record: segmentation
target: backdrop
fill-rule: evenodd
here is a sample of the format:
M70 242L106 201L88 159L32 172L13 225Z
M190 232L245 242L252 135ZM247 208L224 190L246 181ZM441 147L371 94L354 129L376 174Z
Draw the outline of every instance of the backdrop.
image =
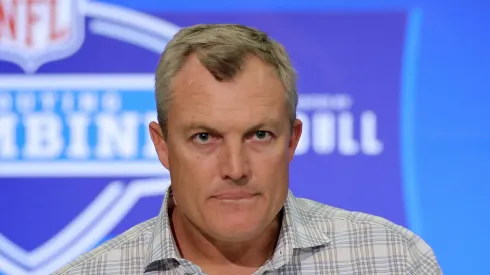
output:
M48 0L39 2L2 0L0 4L0 272L7 274L48 274L104 241L157 214L168 182L168 174L158 161L148 135L148 123L156 118L153 88L153 74L163 47L179 28L199 23L241 23L261 29L285 45L299 74L299 117L304 123L304 132L291 171L291 188L297 196L309 198L338 207L382 216L419 234L433 247L445 274L489 274L483 262L490 254L486 249L490 244L488 224L490 165L490 108L484 107L489 100L490 60L488 53L490 20L483 11L490 6L486 2L406 1L399 0L357 1L231 1L225 4L218 1L122 1Z

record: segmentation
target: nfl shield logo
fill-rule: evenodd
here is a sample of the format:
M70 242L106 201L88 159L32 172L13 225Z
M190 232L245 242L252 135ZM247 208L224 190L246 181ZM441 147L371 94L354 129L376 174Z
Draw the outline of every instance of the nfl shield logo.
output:
M6 60L17 64L23 68L26 72L30 73L34 72L45 63L69 57L77 51L82 45L84 38L85 19L82 12L83 0L0 0L0 59Z

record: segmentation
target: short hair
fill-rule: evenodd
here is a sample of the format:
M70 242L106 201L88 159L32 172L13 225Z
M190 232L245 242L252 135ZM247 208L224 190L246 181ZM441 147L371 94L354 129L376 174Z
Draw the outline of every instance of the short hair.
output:
M290 59L284 47L262 31L249 27L237 24L200 24L181 29L167 45L161 55L155 76L155 97L157 105L158 122L161 126L164 138L167 138L167 113L172 94L172 79L182 67L189 55L195 53L200 62L214 77L218 81L231 81L240 72L247 57L253 55L259 58L265 63L274 68L285 89L285 96L291 127L296 119L296 110L298 102L298 96L296 84L297 76Z

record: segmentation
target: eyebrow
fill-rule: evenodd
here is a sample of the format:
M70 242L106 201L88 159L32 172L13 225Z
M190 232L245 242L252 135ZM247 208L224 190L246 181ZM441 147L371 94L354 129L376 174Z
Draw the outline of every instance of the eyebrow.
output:
M196 130L201 130L207 133L218 135L220 131L213 127L209 126L204 123L194 122L196 123L192 123L185 127L184 131L187 133ZM274 129L278 129L281 123L281 121L274 119L268 119L263 122L257 124L247 129L247 133L260 130L265 127L274 128Z

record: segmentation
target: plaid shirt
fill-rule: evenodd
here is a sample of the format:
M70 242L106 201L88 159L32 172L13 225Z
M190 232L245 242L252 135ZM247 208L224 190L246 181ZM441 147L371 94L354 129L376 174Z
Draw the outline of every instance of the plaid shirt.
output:
M431 248L420 238L408 230L379 217L357 212L350 212L306 199L296 198L290 190L284 208L284 216L280 234L273 256L253 274L281 274L285 275L310 274L333 274L342 275L353 274L428 275L443 274ZM59 275L132 274L158 274L162 275L185 274L204 274L198 266L180 256L172 234L167 211L172 203L170 187L166 193L160 215L130 229L123 234L109 241L90 252L83 255L54 274Z

